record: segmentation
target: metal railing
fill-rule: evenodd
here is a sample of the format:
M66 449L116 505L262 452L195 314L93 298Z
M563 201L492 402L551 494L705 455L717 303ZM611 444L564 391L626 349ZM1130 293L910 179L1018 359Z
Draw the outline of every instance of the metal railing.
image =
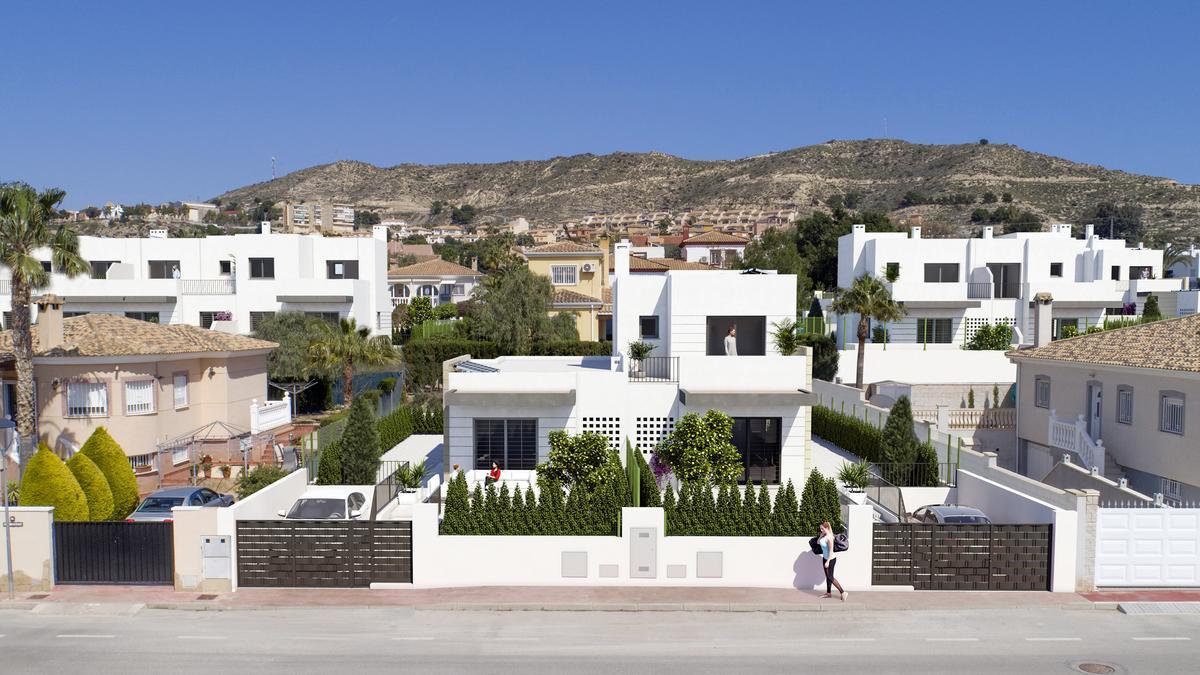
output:
M0 279L0 295L11 295L11 279Z
M179 294L184 295L231 295L235 293L237 287L233 278L219 278L217 279L180 279L179 284Z
M968 292L967 297L971 299L990 299L992 296L993 284L988 282L970 282L968 285Z
M872 483L864 489L866 496L877 505L889 512L900 522L904 522L906 515L902 492L898 487L877 474L872 474Z
M631 359L629 369L629 380L643 382L672 382L677 383L679 379L679 357L663 356L650 356L639 360Z
M402 466L408 465L408 461L380 461L377 473L377 484L374 486L370 520L375 520L380 512L394 499L400 491L401 487L396 477L396 471Z
M957 467L957 462L938 462L937 464L913 463L881 463L872 465L873 472L895 486L910 487L923 487L954 486Z

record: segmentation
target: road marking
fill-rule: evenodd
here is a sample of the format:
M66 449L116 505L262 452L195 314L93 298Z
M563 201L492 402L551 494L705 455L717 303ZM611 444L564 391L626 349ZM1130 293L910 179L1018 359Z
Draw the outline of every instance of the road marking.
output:
M491 638L485 638L495 641L537 641L541 639L537 637L493 637Z
M229 638L226 636L204 635L181 635L176 638L182 640L225 640Z
M1081 641L1081 638L1075 637L1028 637L1024 640L1034 642L1054 642L1077 641Z
M1139 641L1188 641L1192 638L1186 637L1161 637L1154 636L1150 637L1133 637L1132 640Z
M821 641L834 642L871 642L875 641L875 638L827 638Z
M926 641L931 642L975 642L979 641L979 638L971 637L950 637L946 638L926 638Z
M392 640L397 641L431 641L436 639L434 637L416 636L403 636L399 637L393 637Z
M351 637L335 636L294 636L291 638L295 640L314 641L349 641Z
M116 637L111 634L58 634L55 638L68 639L110 639Z

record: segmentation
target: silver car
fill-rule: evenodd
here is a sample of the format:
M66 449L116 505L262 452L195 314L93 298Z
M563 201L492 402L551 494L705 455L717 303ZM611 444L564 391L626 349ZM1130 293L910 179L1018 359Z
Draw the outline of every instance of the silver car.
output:
M991 524L990 519L980 510L974 507L955 505L929 505L916 509L910 518L910 522L933 524Z
M162 489L148 495L134 511L126 518L126 522L168 522L172 520L172 509L177 506L195 506L210 507L228 506L233 503L233 495L217 493L207 487L186 486Z

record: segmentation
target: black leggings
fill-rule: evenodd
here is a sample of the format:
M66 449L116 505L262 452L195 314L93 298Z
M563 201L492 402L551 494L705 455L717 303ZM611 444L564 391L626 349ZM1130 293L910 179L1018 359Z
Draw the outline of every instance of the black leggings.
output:
M834 578L834 570L836 563L836 558L831 558L824 567L826 582L826 593L831 594Z

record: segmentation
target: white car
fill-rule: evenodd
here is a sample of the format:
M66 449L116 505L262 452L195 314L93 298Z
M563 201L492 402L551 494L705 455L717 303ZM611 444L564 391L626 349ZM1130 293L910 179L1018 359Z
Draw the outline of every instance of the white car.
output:
M278 511L278 515L286 519L309 520L369 520L371 513L371 497L373 493L373 486L321 486L308 489L296 500L290 509Z

